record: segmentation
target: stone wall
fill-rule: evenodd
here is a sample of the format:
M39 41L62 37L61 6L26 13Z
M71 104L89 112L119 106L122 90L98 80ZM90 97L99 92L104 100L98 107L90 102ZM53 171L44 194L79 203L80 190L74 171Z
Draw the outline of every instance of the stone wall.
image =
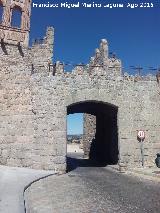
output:
M40 72L44 72L44 70L49 70L46 72L49 72L50 66L53 62L52 63L53 57L54 39L54 28L50 27L48 27L45 37L42 39L35 39L35 42L34 40L31 50L30 48L30 53L32 64L32 73Z
M160 149L159 135L160 125L160 89L155 76L142 77L138 76L121 75L121 61L115 58L109 58L106 52L108 48L106 40L102 40L100 46L95 55L87 66L78 66L71 72L64 72L64 68L62 64L58 62L54 68L54 75L48 64L52 62L53 46L53 31L50 27L42 44L36 44L31 48L27 48L6 44L0 48L0 148L0 163L4 165L29 167L39 169L55 169L64 172L66 167L66 147L67 141L66 134L66 126L67 108L73 104L88 101L112 105L118 107L118 116L117 120L118 130L119 161L133 167L141 166L140 146L137 137L137 130L142 129L146 131L146 136L144 144L145 166L154 166L154 161L156 154Z
M17 45L2 44L0 50L0 104L0 163L4 165L15 166L20 166L41 169L53 169L56 167L53 160L53 157L56 164L58 160L57 154L60 152L55 150L57 149L54 145L53 138L50 131L51 126L47 129L47 133L45 127L47 124L45 115L45 111L49 110L49 106L47 106L49 99L52 100L51 105L54 100L53 96L45 96L45 82L42 81L42 87L40 82L43 76L48 76L49 70L48 62L52 63L53 51L53 28L48 28L45 38L43 39L43 43L34 45L30 48L20 47ZM54 126L53 120L57 120L53 115L52 126ZM63 154L63 164L65 164L65 158ZM50 118L49 113L46 117ZM36 73L40 73L39 77ZM56 92L56 100L58 94ZM50 113L52 114L56 112L55 111ZM64 167L60 170L65 170ZM48 134L49 130L50 134Z
M85 158L89 158L90 150L92 141L95 139L96 127L96 116L90 114L84 113L83 118L83 146L84 156Z
M32 107L31 92L31 69L29 59L29 55L27 49L23 49L23 57L21 54L17 46L5 45L6 53L0 48L0 104L0 163L4 165L19 166L29 166L28 160L31 154L29 145L33 143L34 138L33 119Z

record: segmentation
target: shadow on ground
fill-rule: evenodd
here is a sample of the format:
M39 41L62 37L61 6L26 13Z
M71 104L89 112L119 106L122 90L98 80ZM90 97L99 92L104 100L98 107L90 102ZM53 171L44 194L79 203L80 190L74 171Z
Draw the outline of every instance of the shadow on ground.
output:
M67 172L69 172L76 169L76 168L81 167L104 167L108 165L105 163L98 162L93 160L87 159L80 159L73 157L68 156L67 159Z

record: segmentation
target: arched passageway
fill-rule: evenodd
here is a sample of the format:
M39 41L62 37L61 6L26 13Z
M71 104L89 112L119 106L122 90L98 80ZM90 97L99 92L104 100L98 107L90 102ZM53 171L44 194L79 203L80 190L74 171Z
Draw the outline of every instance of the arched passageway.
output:
M67 107L67 114L80 113L86 113L92 115L94 115L96 119L96 127L95 134L90 144L89 145L89 155L88 153L89 160L91 160L97 164L103 166L105 166L111 164L117 164L118 162L119 149L118 148L118 134L117 119L118 107L115 106L107 103L94 101L84 101L86 102L81 102L72 104Z

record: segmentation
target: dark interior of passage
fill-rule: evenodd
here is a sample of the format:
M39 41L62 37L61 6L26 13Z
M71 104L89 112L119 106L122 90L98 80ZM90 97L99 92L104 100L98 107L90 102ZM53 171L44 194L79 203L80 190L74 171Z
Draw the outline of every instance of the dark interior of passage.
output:
M67 107L67 114L80 113L86 113L91 114L96 116L96 133L94 138L92 141L90 148L89 159L100 164L104 166L106 165L117 164L118 162L118 157L119 153L118 148L118 134L117 121L117 117L118 107L103 102L91 101L87 101L85 102L81 102L74 104L71 105Z

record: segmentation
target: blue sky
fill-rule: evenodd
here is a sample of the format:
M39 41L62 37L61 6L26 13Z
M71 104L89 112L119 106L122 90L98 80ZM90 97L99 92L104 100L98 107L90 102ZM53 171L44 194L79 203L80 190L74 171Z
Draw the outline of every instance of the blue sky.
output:
M160 66L160 1L141 1L137 0L132 2L151 2L156 3L154 8L138 8L134 9L122 8L113 9L91 8L87 9L81 8L68 9L56 8L32 8L31 27L30 40L43 37L47 26L53 26L55 29L54 61L59 60L64 62L81 63L87 63L89 59L94 53L94 49L99 46L100 39L105 38L108 40L110 52L115 52L117 56L121 59L124 69L131 73L134 71L129 69L131 65L144 67L145 72L149 72L147 67L151 66L156 67ZM75 132L82 133L82 125L80 125L83 117L79 115L76 121L71 117L68 126L71 125ZM106 0L105 2L113 3L125 3L125 0L112 1ZM49 1L41 0L33 0L34 3L46 3ZM50 3L61 2L65 2L67 1L56 1L50 0ZM80 0L79 2L92 2L94 1L84 1ZM103 2L105 1L96 0L94 2ZM78 2L78 1L69 1L66 2Z
M74 134L72 135L77 134L82 134L83 132L83 114L81 113L74 113L76 114L71 114L67 116L67 133L70 134Z

